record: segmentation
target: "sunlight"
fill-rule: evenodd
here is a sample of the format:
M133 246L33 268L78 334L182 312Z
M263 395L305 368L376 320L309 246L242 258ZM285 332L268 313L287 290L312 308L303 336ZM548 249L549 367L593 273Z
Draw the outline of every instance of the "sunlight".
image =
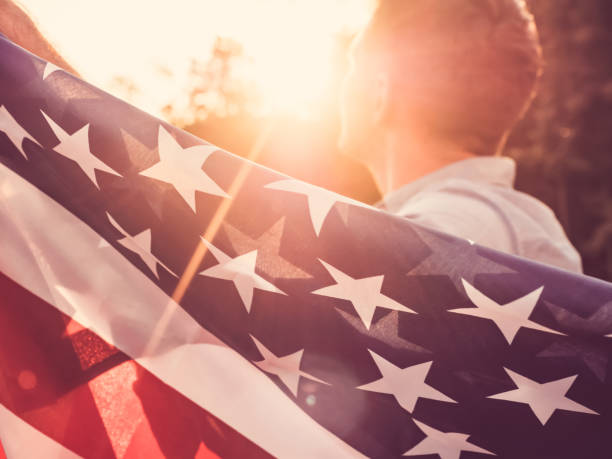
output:
M132 83L132 89L117 95L156 115L161 114L161 107L184 96L189 66L192 59L206 60L216 36L231 38L239 42L252 63L248 77L255 82L269 110L301 113L308 110L309 105L323 97L333 69L334 49L338 35L354 33L368 20L375 0L225 0L221 2L212 0L176 0L171 4L164 2L109 0L102 2L75 0L20 0L38 22L42 30L81 74L93 84L116 93L117 76Z
M282 25L286 30L279 35L287 38L282 40L270 40L269 44L263 46L258 50L255 59L255 79L263 94L264 99L273 110L281 110L294 112L307 109L308 103L322 95L331 75L332 63L333 35L324 33L312 35L312 31L308 30L307 21L301 22L297 20Z
M309 104L315 102L324 95L333 70L336 41L341 32L352 33L367 20L369 11L365 6L369 2L363 2L361 8L356 7L358 2L353 1L350 9L346 4L324 0L310 2L276 2L275 9L281 21L270 21L269 30L251 50L255 64L255 77L266 101L270 104L272 109L296 112L307 110Z

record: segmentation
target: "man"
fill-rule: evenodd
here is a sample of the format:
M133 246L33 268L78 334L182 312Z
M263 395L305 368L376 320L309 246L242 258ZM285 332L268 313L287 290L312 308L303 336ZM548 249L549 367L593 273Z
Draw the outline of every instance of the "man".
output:
M500 250L581 273L580 259L550 209L540 202L512 188L515 166L511 159L498 157L509 132L531 101L541 65L541 55L534 23L523 2L518 0L382 0L372 20L353 45L353 67L344 84L342 147L367 163L387 194L383 205L390 211L419 223ZM77 74L44 39L30 19L10 0L0 0L0 31L11 40L52 63Z
M370 22L353 43L351 68L343 86L341 148L368 164L385 195L382 205L391 212L427 226L474 241L485 246L577 272L582 272L580 258L551 210L539 200L513 189L515 165L512 159L499 156L510 131L529 107L541 69L541 53L534 21L522 0L381 0Z

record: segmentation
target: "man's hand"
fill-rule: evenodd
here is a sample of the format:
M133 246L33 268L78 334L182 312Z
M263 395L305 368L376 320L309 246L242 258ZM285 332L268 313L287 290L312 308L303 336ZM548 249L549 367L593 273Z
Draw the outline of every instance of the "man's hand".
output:
M0 33L4 34L7 38L16 44L38 56L78 76L78 74L57 52L51 45L42 35L32 20L21 7L12 0L0 0Z

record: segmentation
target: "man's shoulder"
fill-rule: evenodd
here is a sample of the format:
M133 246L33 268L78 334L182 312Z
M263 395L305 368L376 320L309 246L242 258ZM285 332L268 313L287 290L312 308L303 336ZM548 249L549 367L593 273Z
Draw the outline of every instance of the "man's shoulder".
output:
M426 202L434 208L442 208L451 213L461 213L474 208L488 213L504 215L511 205L524 200L531 200L539 202L533 198L510 187L504 187L472 180L468 178L454 177L432 184L420 190L404 202L402 208L409 209L416 204Z
M507 252L516 253L516 248L513 224L508 216L509 208L500 198L494 196L494 192L488 187L463 178L450 178L426 187L406 199L397 210L397 214L418 223L467 239L476 241L493 248Z
M440 210L450 214L474 218L491 226L513 233L517 239L528 239L535 236L540 236L542 232L554 237L565 237L562 227L552 209L542 201L533 196L509 186L505 186L471 180L467 178L455 177L439 182L416 193L412 198L407 200L403 208L404 212L409 211L414 205L434 212Z
M412 220L442 231L475 241L488 247L541 261L575 271L580 271L580 259L577 252L568 240L562 227L551 208L536 198L512 187L477 181L462 177L451 177L425 187L407 199L396 213Z

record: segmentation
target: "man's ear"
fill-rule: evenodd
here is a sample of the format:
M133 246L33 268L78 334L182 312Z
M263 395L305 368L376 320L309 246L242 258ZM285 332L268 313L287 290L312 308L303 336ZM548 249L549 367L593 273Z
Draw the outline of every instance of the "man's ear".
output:
M388 117L390 108L390 85L388 73L381 72L375 77L373 92L374 90L373 99L374 105L373 120L375 125L381 124Z

